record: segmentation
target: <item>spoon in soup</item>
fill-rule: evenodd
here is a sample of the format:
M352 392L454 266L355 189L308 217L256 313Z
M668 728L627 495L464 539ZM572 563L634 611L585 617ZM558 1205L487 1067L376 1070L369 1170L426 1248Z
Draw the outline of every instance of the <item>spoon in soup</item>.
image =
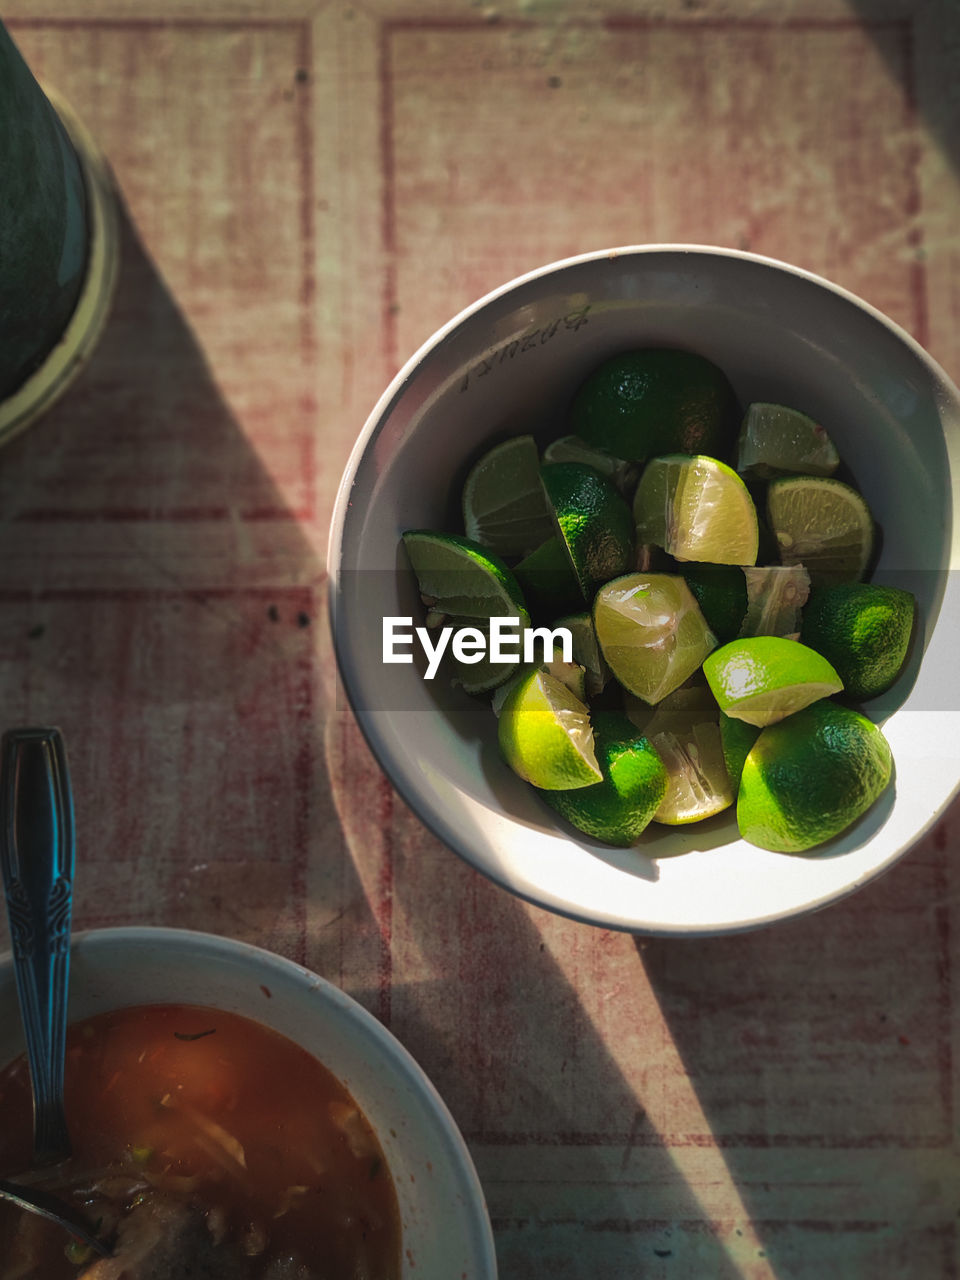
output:
M26 1043L34 1106L34 1168L55 1164L72 1155L64 1108L64 1070L74 854L73 802L64 744L58 729L24 728L7 731L0 742L0 861L10 929L17 989ZM78 1210L50 1192L12 1180L0 1180L0 1197L58 1224L104 1257L111 1252L78 1217Z

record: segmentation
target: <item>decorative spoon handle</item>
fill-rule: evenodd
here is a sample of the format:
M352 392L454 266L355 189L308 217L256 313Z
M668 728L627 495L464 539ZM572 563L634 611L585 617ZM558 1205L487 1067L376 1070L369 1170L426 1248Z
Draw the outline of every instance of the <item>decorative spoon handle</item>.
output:
M0 744L0 862L5 887L17 983L34 1095L34 1158L37 1165L65 1159L71 1152L63 1105L63 1090L74 847L73 803L64 745L58 729L22 728L5 733Z

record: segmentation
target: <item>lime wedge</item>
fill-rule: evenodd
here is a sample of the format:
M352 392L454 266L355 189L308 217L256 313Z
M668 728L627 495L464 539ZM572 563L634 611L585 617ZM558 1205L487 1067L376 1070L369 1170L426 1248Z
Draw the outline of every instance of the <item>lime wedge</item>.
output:
M740 784L737 813L740 832L745 839L765 849L794 853L806 851L840 834L872 805L889 783L893 768L890 747L880 730L865 716L832 702L816 702L777 724L763 730L746 758Z
M711 457L674 454L652 459L645 468L635 494L633 509L639 543L655 543L677 559L732 565L752 565L756 562L759 536L756 510L744 482L730 467Z
M574 662L567 663L558 658L535 666L531 664L523 666L505 682L494 689L491 704L494 714L499 717L507 699L515 687L534 670L546 673L563 683L579 701L586 703L587 695L584 667Z
M760 636L730 642L710 655L703 664L704 674L721 710L728 715L758 726L765 726L781 720L817 700L841 692L843 683L830 663L812 649L786 637Z
M762 731L759 727L749 724L743 720L728 716L721 711L719 715L719 724L723 754L728 776L734 791L738 790L745 761L754 744Z
M915 625L916 600L912 593L899 588L868 583L845 583L818 588L812 594L803 615L801 640L829 660L843 680L845 691L855 699L868 699L887 691L896 681L905 665Z
M591 467L606 479L612 482L622 494L627 494L635 487L638 476L637 466L586 443L576 436L568 435L552 441L543 452L543 463L575 462Z
M690 588L710 628L721 644L738 637L747 611L748 597L744 574L753 570L730 565L690 563L683 563L682 575Z
M424 530L414 530L403 534L403 543L417 578L422 599L428 608L428 626L475 627L485 638L485 650L489 652L489 619L502 616L518 618L520 635L531 622L516 578L506 564L495 554L461 537ZM470 693L485 692L504 682L519 668L519 660L493 663L485 656L477 664L459 663L448 649L444 659L453 674L454 681Z
M426 530L412 530L403 534L403 543L418 581L421 597L431 610L460 617L487 619L494 616L518 616L525 624L529 621L521 590L514 574L497 555L465 538L454 535Z
M589 613L583 612L560 618L553 626L566 628L571 634L573 660L584 668L586 694L591 697L601 693L611 676L610 668L604 659L598 643L592 619Z
M464 628L470 628L479 632L484 644L483 656L477 661L470 663L460 661L452 650L452 646L448 647L442 660L451 677L451 683L460 687L466 692L472 694L486 693L497 688L519 671L521 665L519 659L494 663L488 656L490 647L490 628L488 619L428 614L428 626L432 616L439 626L450 626L456 634ZM521 627L518 647L511 644L510 648L522 653L523 631Z
M798 638L801 624L801 611L808 598L810 590L809 575L803 565L789 566L771 566L745 567L742 571L745 577L748 605L739 633L740 637L768 635Z
M789 565L802 564L807 568L812 585L859 580L865 571L873 549L873 522L868 508L861 495L851 487L835 479L807 476L778 478L770 483L767 496L768 523L777 542L781 563Z
M503 706L498 724L498 740L505 760L518 775L540 789L555 790L583 787L601 781L602 774L595 755L593 735L587 707L559 681L545 672L533 671L513 689Z
M698 672L684 684L669 694L653 707L628 692L624 696L624 708L628 718L649 737L662 733L686 733L695 724L705 722L717 722L719 710L711 691Z
M617 680L628 690L651 704L658 702L684 682L702 663L716 643L691 592L682 578L664 574L629 574L607 583L597 594L593 614L594 624L601 651Z
M770 403L754 403L748 407L739 435L737 471L748 478L762 480L788 473L794 473L830 477L839 465L839 456L825 429L804 413L784 406Z
M548 790L544 797L549 804L577 829L604 842L623 847L633 844L648 824L666 792L667 778L663 764L650 742L619 712L597 712L594 718L596 754L603 774L602 781L590 786L567 790Z
M583 595L564 542L555 531L550 538L516 565L515 574L533 614L550 619L559 613L577 609L583 602Z
M505 556L524 555L542 544L554 533L552 517L546 505L540 480L538 451L532 436L524 435L500 443L483 455L471 469L464 484L462 499L464 525L467 538Z
M654 816L654 820L670 825L685 824L706 818L730 806L734 793L728 779L718 727L719 710L711 692L698 673L652 708L629 694L625 695L626 714L653 744L666 768L668 781L664 797Z
M727 774L718 724L714 720L694 723L687 729L654 734L651 740L666 769L668 781L664 798L654 815L654 821L668 825L683 825L708 818L726 809L733 803L734 793Z
M605 480L592 469L577 462L545 464L541 469L541 477L547 500L555 515L557 527L563 539L585 601L591 602L598 586L628 569L632 563L634 548L633 523L628 505L610 482Z

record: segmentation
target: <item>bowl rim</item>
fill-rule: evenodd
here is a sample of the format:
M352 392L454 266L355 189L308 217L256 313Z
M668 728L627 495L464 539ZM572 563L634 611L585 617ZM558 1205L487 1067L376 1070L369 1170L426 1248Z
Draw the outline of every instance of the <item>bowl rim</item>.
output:
M672 255L693 258L738 260L794 277L838 297L872 319L903 344L929 374L941 397L953 401L960 411L960 390L943 368L908 331L862 297L816 273L777 258L739 249L698 243L666 242L628 245L590 251L556 260L525 272L492 289L454 315L423 342L394 375L369 414L351 450L336 493L327 543L328 615L337 666L337 674L368 747L394 789L422 823L441 842L475 870L520 899L580 923L648 936L711 937L745 932L807 915L842 901L890 869L930 832L960 793L960 775L950 793L902 847L838 891L834 889L801 904L713 927L688 926L652 921L627 921L615 915L582 908L517 884L506 871L478 863L441 818L424 814L414 789L393 772L391 754L382 748L373 726L355 701L340 626L340 571L346 521L351 504L352 487L360 464L409 382L425 358L468 320L512 291L541 278L599 261ZM960 433L943 436L951 472L960 475ZM953 519L948 542L950 567L960 566L960 521Z
M436 1134L469 1193L463 1200L464 1213L471 1219L470 1244L476 1251L475 1264L479 1280L497 1280L496 1248L485 1194L464 1136L435 1085L397 1037L360 1003L329 980L297 962L252 943L204 931L168 926L139 925L96 928L74 932L70 944L71 960L81 951L114 951L123 947L159 949L172 947L200 962L217 957L253 966L266 983L271 974L327 1001L347 1020L363 1045L371 1047L376 1056L390 1062L393 1073L417 1096L436 1126ZM15 988L12 947L0 951L0 980ZM244 1013L256 1021L256 1014Z

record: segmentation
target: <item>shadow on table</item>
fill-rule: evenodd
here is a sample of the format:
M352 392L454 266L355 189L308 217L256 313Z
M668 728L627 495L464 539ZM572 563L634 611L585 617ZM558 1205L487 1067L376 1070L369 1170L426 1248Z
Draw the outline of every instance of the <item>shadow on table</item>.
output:
M849 0L850 8L863 21L885 59L891 74L902 87L907 101L916 104L924 127L954 168L960 172L960 90L956 70L960 57L960 10L952 0L929 0L923 4L904 4L893 6L886 0ZM932 66L934 58L939 61L939 67Z
M702 1140L719 1147L733 1186L747 1211L772 1276L806 1280L825 1275L862 1278L953 1274L943 1259L952 1247L955 1188L945 1185L935 1151L951 1144L949 976L944 834L942 828L889 874L846 901L817 914L751 934L700 940L637 939L638 949L709 1129Z
M52 722L63 728L71 760L79 832L76 927L143 923L186 926L239 936L302 958L304 885L308 855L315 845L341 850L337 820L316 745L312 709L313 654L324 621L317 617L321 565L218 388L188 323L121 210L121 262L115 305L92 359L68 393L46 416L4 449L0 474L3 562L0 566L0 626L4 656L15 661L0 666L5 723Z
M644 1116L642 1103L574 986L544 940L557 937L558 922L491 883L422 831L416 819L395 800L392 907L399 969L432 975L408 987L394 985L388 1024L432 1078L464 1133L484 1185L496 1237L501 1280L585 1280L596 1275L627 1278L676 1274L734 1280L742 1274L704 1224L704 1209ZM605 932L562 922L558 930L588 951ZM603 967L583 962L576 966L586 983L604 983ZM590 991L592 1008L617 994ZM613 985L625 979L620 969L607 977ZM629 1028L643 1042L646 1030ZM375 1008L376 992L366 994Z

